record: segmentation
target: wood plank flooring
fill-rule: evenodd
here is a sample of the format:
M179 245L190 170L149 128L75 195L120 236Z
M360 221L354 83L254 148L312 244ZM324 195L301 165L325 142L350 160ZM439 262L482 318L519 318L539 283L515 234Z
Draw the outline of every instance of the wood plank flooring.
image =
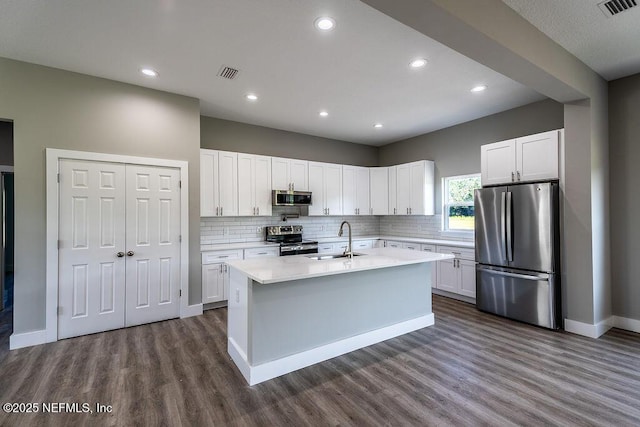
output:
M553 332L479 312L471 305L434 295L435 326L380 343L249 388L226 352L226 309L207 311L204 316L163 322L56 342L36 347L0 353L0 402L35 402L100 403L114 406L111 414L7 414L0 411L0 425L215 425L308 426L343 425L372 426L382 425L525 426L640 425L640 335L615 329L596 340L561 332Z

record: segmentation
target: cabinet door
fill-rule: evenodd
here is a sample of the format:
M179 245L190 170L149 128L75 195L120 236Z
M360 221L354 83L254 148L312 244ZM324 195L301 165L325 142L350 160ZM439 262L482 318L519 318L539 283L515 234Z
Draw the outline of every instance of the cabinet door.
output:
M227 300L229 299L230 289L230 272L229 267L225 264L222 265L223 294L223 300Z
M431 270L431 284L432 288L437 288L437 263L431 262L433 263L429 263ZM427 244L422 244L421 246L421 250L425 252L435 253L436 251L436 247L435 245Z
M272 175L271 162L271 158L267 156L254 156L254 163L253 167L254 177L254 191L255 193L254 202L256 209L256 215L265 216L272 216L271 181Z
M476 281L475 262L468 260L460 259L459 262L459 267L458 267L460 279L460 284L459 293L472 298L476 298Z
M371 215L389 215L389 168L383 167L378 168L369 168L370 180L370 197Z
M389 202L389 208L388 215L394 215L398 214L397 195L397 166L393 166L388 168L388 178L389 186L388 184Z
M437 288L440 290L446 291L454 293L458 293L458 269L456 266L456 259L445 259L437 262Z
M293 185L293 189L299 191L309 191L308 172L308 161L292 159L290 162L290 181Z
M237 183L238 193L238 215L243 216L250 216L255 215L255 179L254 156L247 154L238 154L237 166L238 170L238 179Z
M420 250L420 244L414 243L403 243L402 246L403 249L416 250Z
M515 181L515 172L516 168L515 161L516 157L515 150L515 140L509 140L498 142L481 146L481 181L483 186L496 184L509 183Z
M237 164L238 158L237 153L218 151L218 173L219 203L221 212L221 216L238 216L238 175Z
M309 190L312 194L312 204L309 206L308 211L309 215L326 215L326 207L324 193L324 176L325 172L323 164L314 162L309 162Z
M427 181L426 172L426 161L420 161L416 162L409 163L410 171L410 208L409 215L424 215L427 213L426 206L426 193L425 195Z
M209 303L216 302L224 300L224 288L223 267L223 263L218 263L214 264L202 265L202 284L203 294L202 298L204 304Z
M357 215L357 200L356 167L352 166L345 166L343 168L343 183L342 187L343 191L343 211L345 215Z
M343 215L342 202L342 165L334 164L326 164L324 173L325 203L329 215Z
M519 181L534 181L550 179L558 179L559 175L558 170L559 165L558 158L558 131L552 131L516 139L516 179Z
M218 152L211 150L201 150L200 155L200 217L210 217L216 215L216 208L220 205L217 199L218 193L216 186L218 183L217 173L218 167Z
M386 243L385 247L398 248L402 248L403 243L402 242L394 241L387 240Z
M289 186L291 182L289 178L290 174L290 159L286 159L282 158L273 157L271 158L272 168L272 179L271 181L273 190L288 190L291 188Z
M354 241L353 244L353 250L360 249L368 249L373 248L373 241L369 240L362 240L360 241Z
M364 167L357 167L356 170L355 182L356 186L356 208L359 215L371 215L370 209L369 184L369 172L368 168Z
M397 209L396 214L401 215L408 215L411 204L411 168L410 164L397 165L396 168L397 177L396 184L397 192L396 190L397 199L396 203Z

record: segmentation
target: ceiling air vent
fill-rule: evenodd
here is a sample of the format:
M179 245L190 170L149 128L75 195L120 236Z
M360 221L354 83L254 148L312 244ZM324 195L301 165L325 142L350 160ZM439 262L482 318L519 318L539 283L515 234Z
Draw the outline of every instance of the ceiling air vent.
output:
M597 4L602 11L607 17L611 17L637 6L637 0L610 0Z
M223 65L217 75L224 78L229 79L233 79L238 75L239 71L240 70L231 67L225 66Z

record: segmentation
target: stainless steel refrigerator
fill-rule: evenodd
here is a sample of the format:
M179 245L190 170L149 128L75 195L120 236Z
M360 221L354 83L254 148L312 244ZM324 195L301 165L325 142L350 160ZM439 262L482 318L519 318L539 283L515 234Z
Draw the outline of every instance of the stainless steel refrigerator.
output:
M478 309L513 319L553 329L560 328L561 307L560 302L560 274L559 195L557 182L543 182L476 189L474 198L475 222L476 283L476 305Z

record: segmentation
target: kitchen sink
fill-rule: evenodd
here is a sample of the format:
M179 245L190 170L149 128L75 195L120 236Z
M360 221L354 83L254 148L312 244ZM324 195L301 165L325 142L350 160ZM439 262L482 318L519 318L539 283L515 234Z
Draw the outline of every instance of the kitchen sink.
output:
M310 259L317 260L338 259L343 258L348 258L348 255L342 254L324 254L320 255L318 255L306 256ZM357 253L352 253L353 257L364 255Z

